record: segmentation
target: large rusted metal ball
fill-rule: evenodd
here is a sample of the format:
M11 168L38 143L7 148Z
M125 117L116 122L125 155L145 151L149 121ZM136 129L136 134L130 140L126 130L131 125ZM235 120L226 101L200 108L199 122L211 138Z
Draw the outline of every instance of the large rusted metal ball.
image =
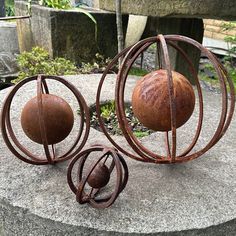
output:
M167 71L162 69L154 71L148 74L138 81L134 89L132 96L132 105L133 111L135 115L143 125L150 129L157 131L167 131L171 130L171 120L170 101ZM193 112L195 104L195 97L193 89L190 83L184 76L177 72L172 71L173 84L174 92L174 98L176 106L176 128L181 126L189 119Z
M107 166L103 164L98 164L92 172L88 178L87 182L91 187L99 189L100 188L105 187L108 183L110 179L110 174L109 170Z
M71 108L67 102L63 99L55 95L47 94L42 94L42 117L45 128L46 135L48 144L55 144L60 142L66 138L72 129L74 121L74 117L73 112ZM39 110L38 99L39 98L35 97L28 101L22 110L21 117L21 124L24 131L27 136L32 140L37 143L41 144L43 143L41 135L42 130L41 124L39 118Z

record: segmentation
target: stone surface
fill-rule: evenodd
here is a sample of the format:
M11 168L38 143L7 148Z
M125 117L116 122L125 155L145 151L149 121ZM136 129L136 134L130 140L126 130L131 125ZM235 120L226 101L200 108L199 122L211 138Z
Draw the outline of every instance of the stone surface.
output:
M4 51L8 52L17 53L19 52L18 42L16 28L16 24L17 23L13 22L0 21L0 52Z
M0 20L0 77L2 76L16 73L18 71L16 61L16 56L19 52L18 40L17 35L16 27L16 23L12 22L1 22Z
M137 0L133 1L129 0L122 0L122 12L131 14L151 16L166 17L185 17L217 19L234 20L236 19L236 1L232 0L224 0L226 1L218 0L198 0L200 1L192 0ZM106 10L115 11L115 1L111 0L100 0L100 8Z
M9 236L14 235L106 235L133 235L190 236L220 236L224 235L234 236L236 232L236 164L236 121L235 115L232 124L224 137L207 153L196 160L187 163L176 165L163 165L147 164L135 161L125 156L130 172L130 177L126 188L111 208L103 210L94 209L86 205L79 205L75 200L75 196L70 190L66 182L66 168L69 163L63 163L52 166L34 166L21 162L9 152L0 135L0 234ZM203 90L205 105L204 129L196 148L198 148L206 143L217 125L221 101L220 96ZM68 81L72 82L81 92L89 105L94 104L99 75L82 75L78 76L67 76ZM17 96L11 112L12 121L18 135L22 134L19 124L19 113L22 107L35 93L34 83L30 83ZM193 116L187 125L177 131L178 146L185 146L192 134L192 130L196 125L196 116ZM164 152L162 139L163 135L155 133L141 140L144 145L159 152ZM54 83L50 87L50 92L63 96L76 111L77 106L67 90ZM102 92L102 99L110 99L114 98L115 76L109 77ZM98 143L109 144L103 134L91 128L88 144ZM126 100L130 98L133 87L137 80L135 76L128 79ZM23 136L20 141L30 146L32 150L38 153L41 149ZM0 107L9 90L9 88L0 92ZM127 147L126 141L120 136L114 137L123 147ZM58 145L59 151L65 147L70 140L66 140L64 145Z
M94 58L96 53L98 52L108 57L113 57L117 52L116 19L114 13L102 11L88 10L97 21L97 41L96 43L95 25L91 19L83 13L75 10L62 10L52 9L36 5L32 5L32 18L22 21L18 21L18 28L20 51L29 50L35 45L43 47L48 50L53 57L61 56L72 60L77 63L81 63L81 61L89 61ZM27 3L22 1L16 1L15 6L17 15L24 15L27 11ZM126 29L128 17L124 15L124 32Z

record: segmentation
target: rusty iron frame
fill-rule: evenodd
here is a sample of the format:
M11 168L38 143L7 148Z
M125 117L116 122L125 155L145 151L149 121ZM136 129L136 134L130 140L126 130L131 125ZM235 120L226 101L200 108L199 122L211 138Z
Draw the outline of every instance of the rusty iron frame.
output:
M90 126L90 116L89 109L82 95L76 87L61 77L41 75L29 77L15 85L6 98L3 104L0 123L3 138L10 151L18 158L26 163L38 165L54 164L60 162L73 158L68 167L67 176L67 181L70 188L76 196L76 200L81 204L87 203L95 208L106 208L111 206L126 186L129 176L127 164L121 155L118 150L129 157L139 161L153 163L165 164L186 162L194 159L202 155L217 143L225 133L232 119L235 107L235 97L234 86L226 70L217 58L210 51L194 40L181 35L157 35L140 41L134 45L123 50L121 53L117 54L105 70L102 76L98 86L96 98L96 110L100 126L105 135L114 147L113 149L102 145L96 145L81 151L88 139ZM171 131L164 132L165 138L166 155L160 155L153 152L147 148L136 138L131 129L125 114L125 103L124 99L126 82L127 82L130 69L138 57L152 44L157 44L159 68L167 71L168 79L168 89L171 119ZM43 116L42 94L50 94L47 82L49 80L53 80L62 84L70 90L77 100L81 114L80 115L80 123L76 138L73 143L64 154L56 157L55 147L51 144L51 152L49 148ZM179 53L184 63L188 65L190 74L194 79L199 105L199 109L198 120L195 133L190 143L181 153L177 155L176 103L174 96L174 89L168 47L171 47ZM186 43L191 45L196 48L209 59L213 66L220 82L222 104L220 118L215 131L211 139L198 150L193 150L202 132L204 108L202 90L198 75L191 60L187 54L178 44L179 42ZM14 97L18 90L31 81L36 81L37 85L37 102L39 114L40 133L45 154L45 156L40 157L32 153L25 147L20 142L17 138L12 127L10 114L11 106ZM116 113L119 125L126 140L134 152L129 151L119 145L108 132L105 126L101 113L101 104L100 104L102 88L108 74L117 63L120 58L123 58L122 63L116 78L115 97ZM115 169L116 173L116 179L114 191L105 196L99 196L102 188L92 188L88 193L85 187L90 176L98 165L104 163L109 159L111 159L108 170L110 175ZM89 156L94 154L95 151L101 153L95 162L91 164L87 171L83 169ZM76 178L73 177L76 171Z
M146 162L158 163L162 164L179 163L195 159L203 154L216 144L225 133L232 119L235 106L235 95L233 83L229 77L227 71L213 53L212 53L196 41L187 37L178 35L159 35L156 37L151 37L140 41L133 46L125 49L115 57L107 67L102 76L98 87L96 99L96 110L100 126L103 132L111 143L120 151L126 155L136 160ZM156 42L158 47L159 61L159 69L166 69L168 76L168 84L171 119L171 132L166 132L165 134L166 150L167 155L165 157L152 152L140 143L140 142L134 135L130 127L126 118L124 97L125 87L129 71L136 60L148 47ZM187 63L190 72L195 81L197 90L199 105L199 114L197 128L194 136L190 144L180 155L176 156L176 141L177 137L176 122L176 106L173 93L173 80L171 72L170 57L169 59L168 45L180 53L184 63ZM222 105L220 118L217 128L210 141L203 147L199 150L191 153L200 136L202 129L204 108L202 90L197 72L194 67L188 55L178 45L179 42L187 43L198 49L201 53L209 59L213 66L216 72L220 82ZM111 137L106 129L100 110L100 101L103 84L110 70L117 64L118 59L124 57L116 79L115 97L116 113L119 125L127 142L136 154L128 151L122 147ZM170 133L171 133L171 141L172 145L170 145ZM230 90L228 95L227 86Z
M106 208L112 205L117 198L120 193L122 192L126 185L128 180L128 168L126 163L123 157L119 154L117 150L101 145L95 145L83 151L73 159L69 165L67 173L67 181L71 190L76 196L76 200L81 204L87 203L95 208ZM91 190L87 194L84 189L89 177L97 165L102 162L104 165L108 158L112 158L111 165L110 163L109 169L110 175L115 168L116 172L116 181L115 188L113 192L105 196L99 196L100 189L91 188ZM90 154L94 152L102 152L98 159L94 162L86 172L87 173L83 173L85 163ZM77 169L77 177L78 183L74 183L75 178L73 178L73 169ZM78 161L78 167L75 166Z
M6 98L3 105L0 124L3 138L7 146L12 153L21 160L30 164L40 165L51 164L64 161L69 159L73 157L79 153L84 146L87 140L89 134L90 124L90 116L88 107L83 97L76 87L61 77L55 76L37 75L39 76L35 76L27 78L15 85ZM80 124L77 136L74 142L65 153L59 156L55 156L55 149L54 145L51 145L52 153L50 153L49 147L45 131L45 126L43 118L42 109L42 94L44 93L49 94L49 91L46 80L54 80L61 83L69 89L73 94L78 102L81 113L80 120ZM39 114L40 131L43 143L43 146L46 158L38 156L30 152L27 148L23 146L17 138L12 127L10 115L11 105L14 96L20 88L29 82L34 81L35 79L37 82L37 100L38 104Z

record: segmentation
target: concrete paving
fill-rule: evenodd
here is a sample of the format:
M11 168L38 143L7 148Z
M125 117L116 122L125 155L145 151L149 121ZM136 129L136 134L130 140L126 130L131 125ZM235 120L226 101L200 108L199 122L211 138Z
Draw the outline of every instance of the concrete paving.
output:
M107 209L100 210L94 209L86 205L80 205L75 201L75 196L69 189L66 179L66 170L68 162L50 166L34 166L21 162L7 149L0 134L0 235L112 235L183 235L234 236L236 231L236 122L235 116L232 123L224 138L208 152L196 160L182 164L163 165L147 164L135 161L125 156L130 172L130 178L126 188L118 198L113 206ZM201 147L208 141L218 122L218 113L220 109L220 95L204 91L205 105L204 130L195 150ZM20 140L32 150L37 153L41 152L39 146L34 144L25 137L19 125L21 109L28 99L35 96L35 84L31 83L19 92L13 102L11 115L13 125ZM96 89L99 81L99 75L66 76L66 78L80 90L89 105L95 102ZM193 134L193 130L196 125L196 115L194 115L185 126L178 129L178 149L186 145ZM162 134L155 133L142 139L142 143L151 149L160 153L164 153ZM65 98L76 111L77 106L67 90L52 82L50 87L51 93L58 94ZM87 146L94 143L99 143L110 144L101 132L91 129ZM115 76L110 76L103 90L104 99L110 99L114 96ZM135 76L128 79L127 94L127 101L137 79ZM6 89L0 92L0 107L9 90ZM125 147L128 146L123 137L116 136L115 140ZM67 143L71 143L70 138L65 140L65 144L58 144L59 151L67 147Z

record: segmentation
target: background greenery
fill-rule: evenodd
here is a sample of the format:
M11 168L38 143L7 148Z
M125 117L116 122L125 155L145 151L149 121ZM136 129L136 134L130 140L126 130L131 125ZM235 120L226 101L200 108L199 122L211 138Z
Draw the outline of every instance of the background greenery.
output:
M63 58L58 57L54 59L50 57L48 52L44 49L39 47L35 47L29 52L24 52L20 54L17 58L17 60L19 67L19 71L20 71L17 79L12 82L16 83L24 79L24 78L39 74L54 75L63 75L76 74L77 70L76 66L70 61Z

